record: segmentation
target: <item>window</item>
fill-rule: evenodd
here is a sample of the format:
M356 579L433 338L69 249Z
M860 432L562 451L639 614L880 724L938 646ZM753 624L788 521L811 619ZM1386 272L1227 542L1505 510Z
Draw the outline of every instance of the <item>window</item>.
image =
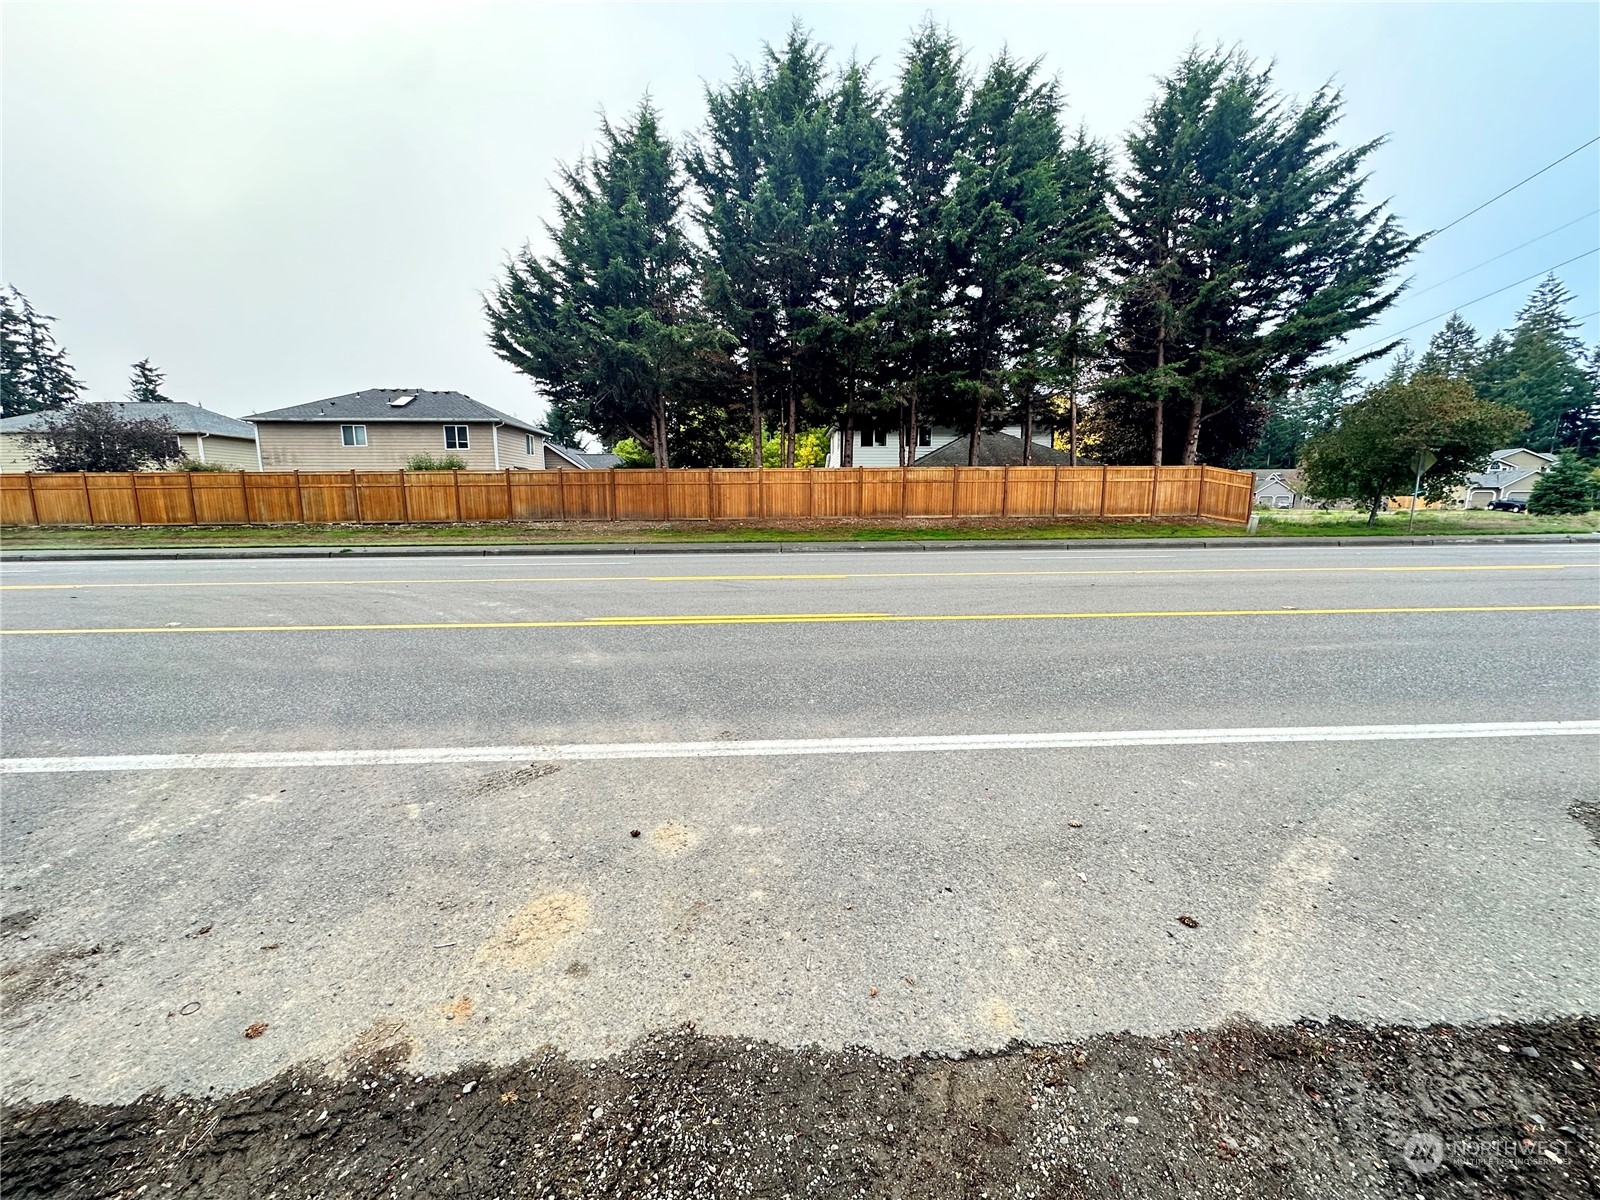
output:
M343 447L363 447L367 445L367 433L365 425L341 425L341 436Z
M537 441L535 435L528 432L525 436L525 450L528 455L536 455L538 451Z
M469 449L468 425L444 425L444 444L446 449L459 450L465 450Z
M862 447L870 447L872 444L872 430L867 427L863 427L860 435Z
M884 428L878 428L875 432L875 441L877 446L885 446L887 443L887 430Z
M919 425L918 430L918 445L924 447L931 446L931 427L924 425Z

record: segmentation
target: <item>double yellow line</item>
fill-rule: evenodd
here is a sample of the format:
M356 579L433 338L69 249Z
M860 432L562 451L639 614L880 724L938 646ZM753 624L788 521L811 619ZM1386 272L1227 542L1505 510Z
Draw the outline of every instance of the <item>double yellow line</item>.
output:
M1444 614L1543 613L1600 611L1600 604L1557 604L1543 605L1378 606L1329 608L1295 607L1244 609L929 614L849 613L686 614L596 617L580 619L476 622L432 622L214 626L75 627L0 630L3 637L138 634L370 632L442 630L485 630L796 624L1110 620L1115 619L1163 619Z

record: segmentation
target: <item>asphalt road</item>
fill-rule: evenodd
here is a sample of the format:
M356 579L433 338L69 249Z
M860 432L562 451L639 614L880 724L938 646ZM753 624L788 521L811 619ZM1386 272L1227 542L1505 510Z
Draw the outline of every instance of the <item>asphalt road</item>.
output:
M1595 735L999 749L990 734L1576 721L1600 718L1600 555L1585 546L1276 549L775 556L12 564L0 569L0 755L15 759L277 751L326 753L301 765L191 770L165 759L141 768L4 775L5 1040L12 1098L126 1099L150 1088L238 1088L307 1058L335 1062L366 1038L403 1029L424 1072L479 1058L511 1062L543 1043L594 1055L676 1023L773 1042L960 1052L1123 1029L1144 1031L1306 1015L1414 1022L1533 1017L1600 1010L1600 855L1569 809L1597 798ZM356 751L711 741L742 757L361 765ZM952 735L980 738L976 748L886 754L865 738ZM752 739L841 739L807 755L757 752Z

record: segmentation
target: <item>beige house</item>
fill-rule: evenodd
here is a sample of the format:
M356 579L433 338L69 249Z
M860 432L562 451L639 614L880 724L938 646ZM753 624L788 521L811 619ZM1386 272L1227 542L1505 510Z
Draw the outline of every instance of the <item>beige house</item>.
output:
M1527 504L1537 478L1557 462L1556 456L1520 447L1492 451L1489 470L1468 476L1465 486L1457 496L1458 503L1465 508L1486 508L1495 503Z
M317 471L402 470L414 455L457 456L470 470L545 469L547 435L541 428L493 409L457 392L411 389L372 389L246 417L256 430L260 469Z
M143 403L120 401L105 403L124 418L162 418L173 427L183 455L190 460L218 465L230 469L254 469L257 465L255 430L249 423L186 403ZM0 472L25 472L35 469L35 453L23 435L43 427L55 413L46 411L26 414L0 419Z

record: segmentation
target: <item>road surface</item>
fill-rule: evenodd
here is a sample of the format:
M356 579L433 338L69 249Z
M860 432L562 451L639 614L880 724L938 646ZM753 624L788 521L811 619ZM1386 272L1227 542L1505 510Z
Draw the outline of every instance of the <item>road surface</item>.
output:
M1095 1035L1217 1026L1238 1013L1271 1024L1306 1016L1406 1023L1542 1018L1600 1009L1600 856L1572 807L1596 800L1600 662L1600 557L1592 546L1332 548L438 559L6 564L2 570L6 1015L10 1099L125 1101L147 1090L236 1090L304 1061L338 1062L377 1030L408 1040L417 1072L520 1059L541 1044L596 1057L678 1024L775 1044L960 1053Z

